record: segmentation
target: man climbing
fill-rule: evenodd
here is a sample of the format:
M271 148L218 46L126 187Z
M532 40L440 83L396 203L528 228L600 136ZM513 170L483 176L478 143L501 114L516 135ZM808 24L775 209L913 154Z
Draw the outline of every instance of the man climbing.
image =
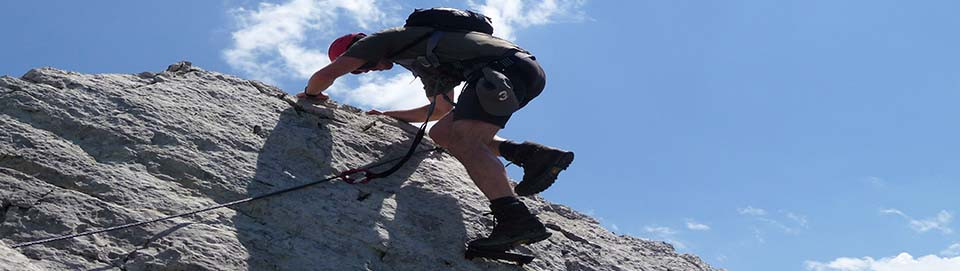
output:
M461 162L476 185L489 200L496 224L490 236L469 242L469 247L489 251L505 251L517 245L537 242L548 238L550 234L539 220L516 196L527 196L541 192L553 184L558 174L572 162L574 153L531 142L518 143L497 137L497 132L504 127L514 111L523 107L542 92L545 85L544 72L531 54L511 42L492 36L492 26L486 31L465 31L462 25L442 25L450 19L427 18L427 23L410 23L418 12L453 12L455 16L472 16L490 21L485 16L471 12L449 9L432 9L415 11L404 27L393 28L369 35L358 33L345 35L333 41L328 52L331 63L313 74L300 98L328 99L323 92L339 77L349 73L357 74L391 69L395 63L404 66L421 79L434 111L427 117L431 105L406 110L384 111L371 110L367 114L381 114L409 122L438 121L428 133L431 138ZM511 190L504 167L496 156L501 156L524 169L523 180ZM462 82L468 83L455 104L450 98L454 93L454 87Z

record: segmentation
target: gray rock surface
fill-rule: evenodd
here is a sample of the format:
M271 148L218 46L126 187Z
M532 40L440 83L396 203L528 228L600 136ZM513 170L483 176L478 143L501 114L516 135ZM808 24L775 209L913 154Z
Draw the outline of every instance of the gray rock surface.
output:
M523 199L555 233L550 239L517 250L538 256L537 261L523 267L492 261L463 259L464 242L484 234L492 224L487 203L459 163L448 154L419 154L395 175L362 186L335 181L322 183L305 189L231 207L117 231L13 249L10 245L151 219L239 199L332 176L341 171L370 164L383 157L395 157L404 153L417 128L386 117L365 115L354 107L332 103L316 104L296 100L271 85L199 69L183 61L160 73L120 74L83 74L50 68L33 69L20 78L0 76L0 270L533 270L715 270L695 256L678 254L668 243L615 235L584 214L536 197ZM434 147L428 139L420 148Z

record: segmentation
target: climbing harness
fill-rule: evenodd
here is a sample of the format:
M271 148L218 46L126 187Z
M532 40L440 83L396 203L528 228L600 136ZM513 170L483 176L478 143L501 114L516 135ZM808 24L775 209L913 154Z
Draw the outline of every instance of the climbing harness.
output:
M426 120L421 126L408 152L402 157L385 160L367 166L363 168L357 168L344 171L334 176L323 179L263 194L186 212L162 217L151 220L136 222L90 231L11 245L10 248L18 248L96 234L124 229L186 216L253 201L301 189L318 184L328 182L339 179L350 184L365 184L376 178L382 178L386 177L400 169L413 155L429 152L441 152L444 150L440 147L416 151L424 136L427 122ZM376 173L372 171L372 169L400 159L400 161L390 168L384 171ZM428 108L427 121L434 112L435 102L432 102ZM362 178L356 179L351 175L363 174Z

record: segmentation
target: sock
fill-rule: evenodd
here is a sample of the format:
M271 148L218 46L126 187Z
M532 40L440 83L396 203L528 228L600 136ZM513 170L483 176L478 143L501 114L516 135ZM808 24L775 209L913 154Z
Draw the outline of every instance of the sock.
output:
M494 199L490 201L491 209L512 205L519 202L519 198L512 196L507 196L495 199Z
M537 227L542 228L543 226L537 217L531 213L527 206L515 196L507 196L491 200L490 208L498 224L503 229L522 229L526 230Z

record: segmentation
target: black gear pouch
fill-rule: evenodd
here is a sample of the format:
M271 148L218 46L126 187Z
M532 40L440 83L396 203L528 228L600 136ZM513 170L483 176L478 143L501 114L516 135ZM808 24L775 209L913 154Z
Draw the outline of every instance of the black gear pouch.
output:
M520 102L515 93L513 84L507 76L501 72L488 67L482 69L483 76L478 79L475 88L479 100L481 105L486 112L495 116L509 116L520 108Z

